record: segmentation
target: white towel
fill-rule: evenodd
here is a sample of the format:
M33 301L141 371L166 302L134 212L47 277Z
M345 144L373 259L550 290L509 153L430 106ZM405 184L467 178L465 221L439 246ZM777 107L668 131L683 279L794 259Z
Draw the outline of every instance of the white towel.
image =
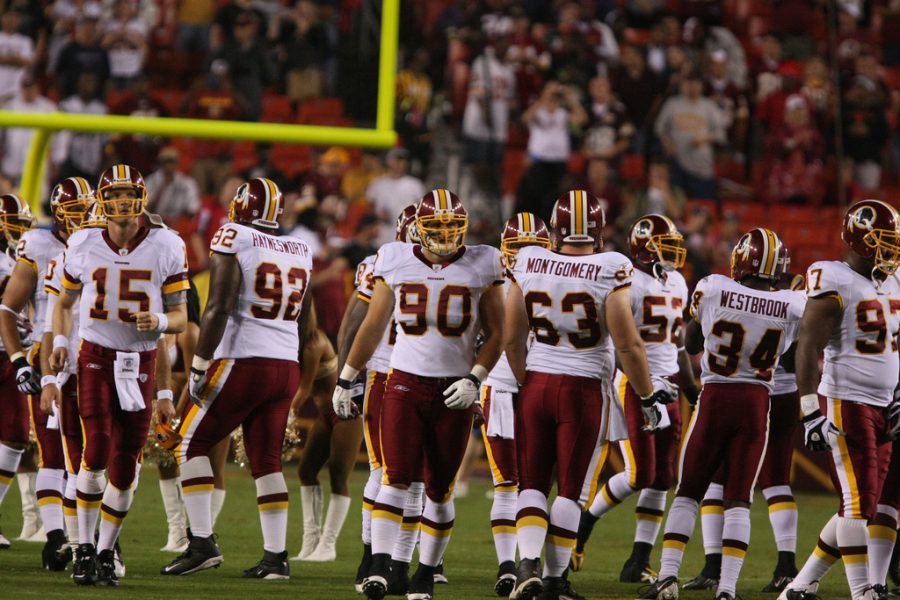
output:
M628 433L627 422L625 417L623 401L619 396L618 391L621 386L622 373L617 370L615 376L611 384L604 385L604 398L609 398L608 425L606 432L606 441L618 441L628 439Z
M490 403L490 408L488 418L487 435L490 437L498 437L504 439L514 439L515 419L513 404L513 393L508 391L493 388Z
M56 376L57 382L57 386L61 391L71 376L72 374L66 371L60 371Z
M658 402L657 401L656 406L660 413L660 419L656 428L657 431L665 429L671 426L671 420L668 411L667 406Z
M140 355L135 352L116 352L117 357L114 362L114 375L119 403L123 411L130 412L138 412L146 408L138 380L140 363Z
M47 420L46 427L49 430L59 430L59 419L58 408L55 401L52 404L52 411Z

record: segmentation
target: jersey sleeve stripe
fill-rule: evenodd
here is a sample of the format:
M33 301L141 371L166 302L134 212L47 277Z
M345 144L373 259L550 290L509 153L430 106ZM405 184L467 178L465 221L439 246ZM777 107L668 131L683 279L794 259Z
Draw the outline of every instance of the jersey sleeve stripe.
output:
M77 290L81 289L82 285L80 281L71 276L68 272L64 270L62 278L62 285L65 289L70 290Z
M183 271L170 276L163 282L164 286L174 283L182 281L188 281L188 273L185 271Z
M167 284L163 285L162 290L163 295L167 295L179 292L188 290L190 287L190 285L186 278L183 280L177 281Z
M844 306L844 302L842 297L839 292L835 291L828 291L821 294L815 296L811 296L812 299L827 298L831 298L835 300L839 303L841 309L843 310Z
M60 291L50 285L45 285L44 288L45 293L52 294L56 296L60 296Z
M369 303L371 302L371 297L367 296L360 292L357 295L358 299L364 302Z
M614 293L621 290L627 289L631 287L631 282L627 282L627 283L622 284L613 288L610 293Z
M38 272L38 268L37 263L33 260L23 255L18 257L17 262L22 262L32 267L36 275Z

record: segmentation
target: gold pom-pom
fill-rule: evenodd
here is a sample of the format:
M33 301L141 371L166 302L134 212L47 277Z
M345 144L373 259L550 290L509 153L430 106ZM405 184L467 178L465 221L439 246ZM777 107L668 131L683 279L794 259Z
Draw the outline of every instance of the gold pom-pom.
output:
M295 453L302 445L303 441L300 433L299 420L293 412L291 412L288 419L285 430L285 434L282 446L282 461L288 461L293 460ZM242 468L249 468L249 459L245 448L243 431L242 427L238 427L232 432L231 436L234 454L234 461Z

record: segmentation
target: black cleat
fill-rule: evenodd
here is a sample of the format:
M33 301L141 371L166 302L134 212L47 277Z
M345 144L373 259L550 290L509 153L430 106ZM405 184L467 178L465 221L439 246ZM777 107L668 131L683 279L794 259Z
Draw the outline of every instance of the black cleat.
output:
M224 560L215 539L214 534L204 538L192 537L187 549L173 561L161 570L161 575L185 575L211 568L218 568Z
M542 580L543 591L535 598L538 600L588 600L584 597L576 592L564 574L564 577L547 577Z
M715 598L715 600L735 600L735 596L727 592L723 591L723 592L718 593Z
M449 584L449 581L445 574L444 569L444 563L443 557L435 568L433 572L434 576L434 580L433 580L435 584Z
M72 550L68 543L65 534L60 528L47 533L47 541L42 550L42 563L44 568L51 571L64 571L67 567L68 563L72 561Z
M653 584L642 587L638 591L637 600L677 600L679 593L678 581L675 577L671 576L661 580L658 580Z
M386 595L391 596L402 596L406 594L410 587L409 568L411 564L392 560L390 568L390 574L388 579Z
M566 578L564 578L564 583L563 590L559 597L560 600L587 600L587 598L577 593L574 589L570 581Z
M287 551L276 553L268 551L264 551L264 556L258 564L244 571L242 577L269 580L288 580L290 577L290 572L289 565L287 561Z
M80 544L76 550L72 577L74 582L79 585L93 585L97 577L97 558L95 548L93 544Z
M683 585L681 589L690 590L714 590L718 585L718 579L709 577L703 573L701 573Z
M434 595L435 575L438 567L431 567L420 563L415 573L410 581L408 592L406 596L408 600L432 600Z
M497 580L495 584L494 590L497 596L508 598L516 583L516 566L514 561L505 561L499 565Z
M539 559L521 559L516 572L516 580L514 588L510 595L511 599L525 600L537 595L542 592L543 588L539 567Z
M658 574L647 564L642 564L630 557L624 565L619 577L619 581L625 583L639 583L652 584L657 580Z
M764 593L779 593L785 590L787 586L794 578L794 576L782 575L775 574L772 579L761 591Z
M355 590L357 594L361 594L363 592L362 585L370 569L372 561L371 546L370 544L364 544L364 551L357 570L355 581Z
M367 577L366 577L362 584L362 592L365 596L367 600L381 600L385 597L387 589L387 579L380 575L372 575Z
M119 579L116 574L115 553L113 549L107 549L100 552L97 559L97 576L95 581L95 585L109 587L119 587Z

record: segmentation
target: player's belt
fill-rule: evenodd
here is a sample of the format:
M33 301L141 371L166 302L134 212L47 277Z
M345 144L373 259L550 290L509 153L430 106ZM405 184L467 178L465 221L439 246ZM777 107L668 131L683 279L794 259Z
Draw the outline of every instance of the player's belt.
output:
M462 375L457 377L443 377L425 376L414 374L397 369L392 369L392 373L401 374L405 377L408 378L425 383L434 384L446 384L448 385L466 376Z
M117 352L121 352L119 350L108 348L95 343L84 340L82 342L81 351L85 352L104 358L109 358L113 359L117 358ZM157 351L154 347L154 349L138 352L139 356L141 360L149 360L155 358Z

